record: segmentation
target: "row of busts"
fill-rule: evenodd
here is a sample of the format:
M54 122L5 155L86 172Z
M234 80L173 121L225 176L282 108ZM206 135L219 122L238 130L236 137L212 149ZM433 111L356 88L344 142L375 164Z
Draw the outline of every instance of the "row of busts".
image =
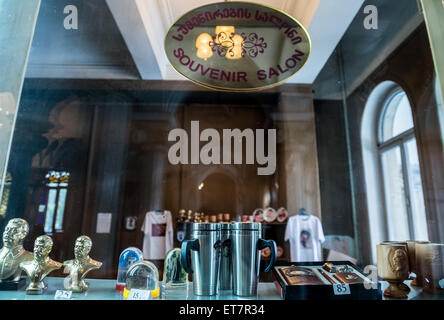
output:
M3 233L3 246L0 252L0 277L1 283L8 283L12 284L20 282L22 272L25 272L30 282L26 290L26 294L41 294L46 290L47 286L44 280L50 273L65 266L64 272L68 274L67 290L74 292L83 292L87 290L88 285L85 281L85 275L92 270L99 269L103 263L94 260L89 257L89 253L92 247L92 240L87 236L81 236L76 239L74 247L74 259L65 261L62 263L52 260L49 256L53 246L53 242L52 238L46 235L39 236L35 239L33 252L26 251L23 247L23 243L29 231L29 224L23 219L16 218L9 221Z

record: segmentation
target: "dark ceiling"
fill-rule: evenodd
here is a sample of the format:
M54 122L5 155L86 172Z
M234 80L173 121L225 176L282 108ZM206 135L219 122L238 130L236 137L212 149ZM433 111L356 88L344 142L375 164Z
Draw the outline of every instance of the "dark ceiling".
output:
M342 93L342 86L340 82L340 73L338 67L338 53L342 52L342 59L344 70L344 75L347 94L350 94L362 81L367 76L420 24L423 19L419 11L417 0L366 0L359 12L344 35L340 43L317 78L314 84L315 98L320 99L341 99ZM364 8L368 5L375 5L378 9L378 23L379 25L377 30L368 30L364 28L364 18L368 15L364 14Z
M90 67L120 70L138 78L138 73L136 67L105 0L93 0L89 1L79 0L44 0L41 5L30 55L27 76L31 73L37 74L44 72L58 72L59 69L64 68L70 71L75 69L86 70ZM78 8L78 30L65 30L64 25L64 20L66 16L63 9L70 4Z

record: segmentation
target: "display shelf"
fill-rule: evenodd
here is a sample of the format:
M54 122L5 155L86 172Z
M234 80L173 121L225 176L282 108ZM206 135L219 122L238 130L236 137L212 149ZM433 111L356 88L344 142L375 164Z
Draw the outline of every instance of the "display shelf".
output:
M190 283L187 290L175 290L166 294L162 289L161 297L155 300L281 300L281 299L274 283L270 282L261 282L258 286L258 296L248 298L233 296L230 291L221 292L218 296L194 296L192 288L192 283ZM123 300L123 294L115 290L115 280L95 279L88 279L90 286L89 290L84 293L73 293L70 300ZM54 300L54 296L57 290L63 290L63 286L64 278L59 278L51 277L47 279L48 289L43 295L26 295L24 288L17 291L0 291L0 300ZM407 300L444 300L444 294L438 294L434 295L421 292L422 288L410 286L410 281L406 282L411 289ZM389 283L382 281L382 290L386 289ZM401 299L392 299L383 297L383 300L403 300Z
M411 280L403 282L408 285L411 290L408 294L408 298L406 299L397 299L393 298L383 297L383 300L444 300L444 291L440 294L431 294L423 292L423 288L421 287L412 286L411 284ZM381 286L382 292L389 286L388 282L384 281L379 281L381 282Z
M259 283L258 288L258 295L254 297L239 297L235 296L229 291L224 291L216 296L194 296L191 282L187 289L179 290L175 289L174 292L169 292L165 294L165 290L161 290L161 296L154 300L281 300L274 283ZM84 293L73 293L70 300L123 300L123 293L115 290L116 280L96 279L86 279L90 284L88 291ZM46 281L48 288L43 295L26 295L25 288L17 291L0 291L0 300L53 300L57 290L64 290L64 278L48 277Z

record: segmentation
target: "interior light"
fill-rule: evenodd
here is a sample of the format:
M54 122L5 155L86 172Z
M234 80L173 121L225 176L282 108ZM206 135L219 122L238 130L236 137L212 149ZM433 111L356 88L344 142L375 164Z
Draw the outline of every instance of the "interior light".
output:
M212 40L212 38L210 34L206 33L201 33L196 40L196 46L197 48L209 46L209 45Z
M244 38L240 35L235 34L235 26L216 26L215 31L215 35L214 39L209 33L203 33L198 36L196 40L197 57L206 60L213 56L214 46L224 47L227 48L225 56L227 59L234 60L239 59L243 57L243 52Z
M242 54L243 50L242 46L235 46L229 50L225 56L227 59L234 60L242 58Z
M198 57L205 60L205 61L209 58L213 56L213 52L210 46L205 46L207 47L202 46L200 48L199 46L197 53L197 57Z
M232 36L235 32L235 27L233 26L216 26L216 28L215 32L217 36L218 39L220 36L224 36L228 37ZM216 41L217 43L217 40Z
M234 43L235 46L242 47L243 45L244 40L242 36L235 34L237 35L234 35L232 39Z

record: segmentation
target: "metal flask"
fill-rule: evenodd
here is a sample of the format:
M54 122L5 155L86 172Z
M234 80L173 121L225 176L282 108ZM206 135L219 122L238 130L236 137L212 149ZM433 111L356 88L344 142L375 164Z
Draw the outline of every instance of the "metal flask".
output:
M193 275L193 291L195 295L202 296L211 296L217 294L217 284L220 262L221 245L220 224L216 223L193 223L191 235L192 239L182 242L181 255L182 265L187 272Z
M221 223L221 246L222 244L221 253L221 258L218 283L219 287L219 290L232 290L232 267L231 244L231 229L232 223Z
M262 233L262 226L260 223L240 222L234 222L231 228L231 244L233 275L233 294L239 296L256 296L260 269L261 255L261 250L269 247L271 251L271 255L269 265L265 268L265 272L270 271L276 261L276 243L272 240L265 240L261 239Z

